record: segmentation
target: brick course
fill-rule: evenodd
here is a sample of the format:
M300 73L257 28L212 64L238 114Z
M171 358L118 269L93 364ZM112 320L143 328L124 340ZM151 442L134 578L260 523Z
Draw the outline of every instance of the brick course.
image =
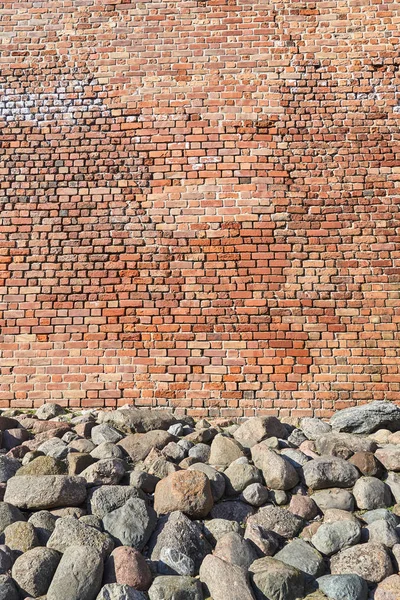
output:
M400 172L399 3L370 0L275 1L251 0L84 0L10 1L0 3L0 407L33 407L50 400L73 407L135 405L176 407L193 415L312 414L327 416L334 409L375 399L400 400L399 324L400 320Z

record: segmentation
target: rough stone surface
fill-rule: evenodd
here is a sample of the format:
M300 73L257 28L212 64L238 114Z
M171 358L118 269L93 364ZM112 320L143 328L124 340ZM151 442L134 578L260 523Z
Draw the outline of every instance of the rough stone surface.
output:
M213 555L218 557L231 564L234 564L247 570L250 566L258 557L257 553L252 544L238 533L230 532L219 539L214 550Z
M265 557L259 559L252 564L250 568L253 586L257 600L262 600L266 598L269 600L297 600L304 597L305 587L305 582L304 575L301 571L274 558L269 557Z
M251 448L266 438L274 437L281 438L287 438L287 430L283 424L275 417L271 416L272 417L258 417L250 418L238 427L233 434L235 439L245 448Z
M97 600L146 600L146 596L140 592L127 585L123 585L114 583L112 584L108 584L102 587L96 599Z
M203 600L203 595L201 583L198 580L191 577L173 576L157 576L154 580L149 592L149 600Z
M101 586L103 571L103 562L101 554L92 547L71 545L65 551L61 559L47 593L47 600L90 600L95 600Z
M361 528L359 524L348 520L337 521L339 522L327 523L323 523L312 538L311 541L314 547L323 554L329 556L336 553L345 548L356 544L360 541L361 533Z
M6 502L8 502L19 508L28 509L45 509L66 506L79 506L86 498L86 487L83 479L76 477L71 477L60 475L48 475L44 476L18 476L11 478L8 482L4 498Z
M347 488L353 486L359 477L357 469L346 461L342 459L334 457L322 457L309 461L303 468L303 473L306 485L314 490L336 487Z
M319 551L305 541L300 539L295 539L287 544L286 546L275 555L276 559L281 561L288 565L293 567L306 574L315 577L322 575L325 571L325 566L323 558Z
M36 598L47 593L49 587L60 560L61 556L58 552L47 548L38 547L29 550L17 558L12 569L12 577L17 584L22 593Z
M353 494L357 505L360 510L371 510L380 508L384 508L392 504L390 488L385 483L374 477L361 477L355 484L353 490Z
M331 488L322 490L316 491L311 497L318 507L323 512L333 509L336 509L353 512L355 505L354 495L348 490L339 488Z
M94 528L83 523L72 517L65 517L57 520L55 528L46 546L61 553L65 553L71 546L84 546L92 549L104 557L112 552L114 545L111 539L105 534L98 531Z
M179 471L170 475L158 483L155 490L154 499L154 505L155 511L159 514L164 514L178 510L183 512L193 518L203 518L208 515L214 503L210 483L206 475L199 471Z
M148 541L156 525L157 521L156 514L153 508L146 503L146 501L140 498L130 498L124 505L111 512L107 513L103 518L103 522L104 530L109 533L118 544L134 547L140 552Z
M217 435L213 440L211 446L211 450L209 458L209 463L214 466L227 467L236 459L244 456L243 450L238 442L224 435Z
M331 560L331 574L347 574L352 573L357 574L371 584L380 582L393 573L393 569L390 557L387 551L383 545L370 543L366 543L353 546L343 550L336 555Z
M264 441L252 447L251 451L253 463L262 471L267 487L274 489L289 490L296 486L299 481L299 476L296 470L289 461L264 445Z
M20 469L21 465L17 459L3 455L0 455L0 483L8 482L12 478L13 478L17 471Z
M318 579L318 585L320 590L331 600L367 600L368 594L368 587L366 581L359 576L354 574L348 574L344 575L325 575Z
M188 470L193 470L203 472L207 477L209 479L214 502L216 502L221 499L224 494L226 485L226 480L223 474L218 471L212 466L201 463L196 462L188 467Z
M344 409L336 412L330 419L330 424L334 430L362 434L367 434L385 428L394 431L400 429L400 408L390 402L376 401L365 405Z
M102 518L107 514L121 507L131 498L135 498L139 497L144 499L143 493L137 488L133 486L120 486L108 485L91 488L88 493L87 502L90 512L100 518Z
M287 510L279 507L270 506L260 507L258 512L254 515L249 517L247 521L247 526L252 525L258 525L262 527L266 530L270 530L287 539L295 537L300 530L304 522L301 518L293 514Z
M209 555L204 560L200 569L200 579L206 586L213 600L225 600L228 598L231 600L254 600L254 596L245 570L235 565L233 565L215 556Z

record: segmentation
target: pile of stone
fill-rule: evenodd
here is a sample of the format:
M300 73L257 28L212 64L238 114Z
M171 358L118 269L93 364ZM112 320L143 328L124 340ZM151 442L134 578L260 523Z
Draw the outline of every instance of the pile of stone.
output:
M126 407L113 411L95 411L73 414L52 403L43 406L33 414L5 410L0 417L1 444L0 461L0 600L32 599L53 600L291 600L306 598L314 600L400 600L400 408L388 402L374 402L367 405L338 411L328 422L313 418L279 420L272 416L251 418L237 425L222 418L210 421L178 418L168 411Z

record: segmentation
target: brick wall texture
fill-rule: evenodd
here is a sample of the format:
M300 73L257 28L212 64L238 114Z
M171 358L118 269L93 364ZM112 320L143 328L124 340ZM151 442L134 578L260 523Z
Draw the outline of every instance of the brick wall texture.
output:
M9 0L0 4L0 407L33 407L50 400L72 407L135 405L176 407L194 416L271 414L327 416L333 409L377 399L400 400L400 222L399 218L400 142L400 3L381 0L142 0Z

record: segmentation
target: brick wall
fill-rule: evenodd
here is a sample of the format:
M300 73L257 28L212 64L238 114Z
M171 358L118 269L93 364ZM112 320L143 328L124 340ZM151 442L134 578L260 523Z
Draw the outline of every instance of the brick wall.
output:
M129 403L178 407L194 415L273 413L327 415L335 408L376 399L400 400L400 285L399 190L400 172L399 3L369 0L275 1L251 0L9 0L0 4L0 406L32 407L50 400L70 406L114 406Z

